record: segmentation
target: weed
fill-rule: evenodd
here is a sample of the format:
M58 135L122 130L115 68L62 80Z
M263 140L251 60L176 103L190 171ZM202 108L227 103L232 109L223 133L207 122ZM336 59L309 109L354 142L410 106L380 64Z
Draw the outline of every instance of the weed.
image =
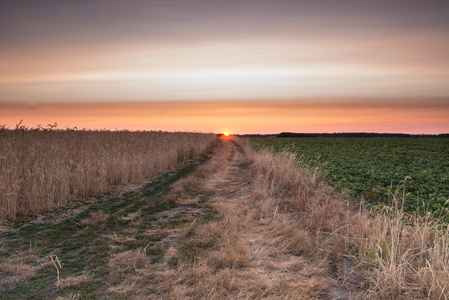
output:
M189 223L192 223L192 220L188 218L183 218L181 219L173 220L167 223L163 223L161 226L161 228L166 228L173 229L182 227Z
M180 246L178 250L179 251L179 255L172 258L168 263L176 270L181 263L193 263L196 257L205 251L209 249L213 248L215 243L214 240L202 241L198 241L192 240L194 241L189 241Z
M201 195L199 198L198 202L199 204L203 204L207 202L210 198L209 195Z
M214 214L212 213L207 213L206 215L199 220L201 224L206 224L213 220L214 218Z

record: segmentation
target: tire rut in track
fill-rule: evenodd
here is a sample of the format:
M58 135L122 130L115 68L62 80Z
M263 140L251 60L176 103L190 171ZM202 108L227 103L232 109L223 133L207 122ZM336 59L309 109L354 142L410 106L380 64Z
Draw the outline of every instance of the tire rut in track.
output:
M250 165L252 160L246 153L244 148L237 143L230 142L226 145L231 153L230 158L225 167L211 177L206 184L207 188L214 191L214 198L211 202L217 204L226 205L229 214L238 215L241 211L246 213L242 218L238 233L247 248L248 259L237 271L244 275L237 275L237 280L245 281L245 276L251 278L251 282L259 282L260 288L255 287L245 295L253 294L263 298L270 298L278 295L282 298L311 298L350 299L350 294L333 276L326 261L322 259L314 259L285 251L286 238L283 233L287 228L291 228L288 214L283 221L273 222L258 216L258 210L251 199L254 187L252 186Z

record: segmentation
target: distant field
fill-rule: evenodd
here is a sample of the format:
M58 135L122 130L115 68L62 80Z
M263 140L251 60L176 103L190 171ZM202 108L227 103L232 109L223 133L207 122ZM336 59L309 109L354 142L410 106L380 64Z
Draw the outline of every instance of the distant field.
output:
M415 137L413 138L253 138L249 139L252 146L257 150L271 148L276 152L287 149L298 154L302 158L300 162L308 168L319 168L333 184L350 195L371 203L387 204L391 202L395 193L403 191L405 183L406 196L404 201L401 193L395 195L400 197L409 212L420 212L433 211L437 216L445 214L445 220L449 221L448 209L449 189L449 138L421 138Z

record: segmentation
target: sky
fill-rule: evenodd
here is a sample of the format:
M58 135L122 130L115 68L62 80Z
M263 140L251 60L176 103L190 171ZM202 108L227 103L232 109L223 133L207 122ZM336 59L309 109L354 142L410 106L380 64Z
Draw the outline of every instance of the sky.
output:
M119 1L17 0L0 2L0 124L12 128L21 120L29 127L57 123L59 128L117 129L249 133L308 132L367 132L444 133L449 131L449 0L405 1L324 0L319 1L279 0L138 0Z

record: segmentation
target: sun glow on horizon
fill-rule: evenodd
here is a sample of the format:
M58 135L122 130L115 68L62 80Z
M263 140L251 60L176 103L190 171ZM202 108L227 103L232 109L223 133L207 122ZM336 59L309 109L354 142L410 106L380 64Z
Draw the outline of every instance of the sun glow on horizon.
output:
M39 124L49 124L58 123L58 128L75 128L98 129L184 131L217 132L226 137L225 132L231 136L235 133L244 134L262 134L286 132L312 132L316 133L333 132L374 132L432 134L446 133L449 122L449 98L411 98L397 99L393 102L386 99L361 98L352 100L342 99L299 99L295 101L237 101L188 101L140 103L44 104L0 104L0 121L8 128L13 128L22 119L25 126L31 128Z

